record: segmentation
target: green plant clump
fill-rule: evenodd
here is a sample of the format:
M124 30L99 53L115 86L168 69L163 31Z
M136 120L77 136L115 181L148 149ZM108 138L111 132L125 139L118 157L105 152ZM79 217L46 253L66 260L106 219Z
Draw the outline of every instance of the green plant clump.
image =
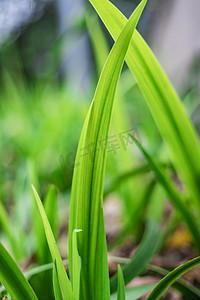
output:
M150 292L146 299L159 299L166 290L171 285L189 299L200 299L200 291L181 281L179 277L192 268L200 264L200 257L194 258L170 272L164 272L165 277L157 284L147 284L135 287L124 287L135 277L148 269L150 260L163 244L163 236L160 232L160 223L163 212L163 205L159 200L159 191L154 202L150 203L151 195L157 185L161 186L175 210L177 219L181 219L185 225L198 252L200 251L200 225L199 221L200 211L200 148L197 134L178 96L146 43L137 31L136 26L148 0L142 0L131 16L128 21L116 7L107 0L89 0L92 4L115 41L114 45L103 67L90 108L85 119L78 146L73 177L71 192L68 237L68 260L64 262L58 249L57 236L58 232L57 215L57 195L55 186L51 186L45 198L44 207L38 193L38 183L34 166L30 164L30 179L35 202L33 207L35 219L35 233L40 249L36 255L40 265L23 273L5 247L0 242L0 280L2 284L0 291L14 300L46 299L36 291L32 278L38 279L39 287L48 290L52 289L56 300L83 300L136 299ZM170 176L166 165L160 163L150 155L135 137L129 135L146 159L145 165L133 171L118 178L108 190L104 192L104 184L107 152L106 150L117 87L124 61L126 61L149 107L157 128L170 153L170 170L172 170L171 164L183 183L184 188L182 192L178 190ZM115 258L123 266L118 265L118 273L109 279L108 254L104 221L103 206L104 196L116 189L123 181L132 176L136 177L150 172L151 169L153 174L135 207L123 234L129 233L134 225L130 221L135 222L143 215L144 209L148 206L149 211L144 235L137 251L130 260L125 261ZM13 250L18 248L16 241L12 236L12 230L7 222L8 216L3 204L0 202L0 221ZM91 156L83 156L81 150L92 144ZM104 60L100 59L97 46L96 53L100 67ZM100 144L102 140L106 141L104 147L100 148ZM87 26L92 26L89 18ZM18 259L22 256L19 249ZM48 270L53 270L51 277ZM51 288L45 285L51 283Z

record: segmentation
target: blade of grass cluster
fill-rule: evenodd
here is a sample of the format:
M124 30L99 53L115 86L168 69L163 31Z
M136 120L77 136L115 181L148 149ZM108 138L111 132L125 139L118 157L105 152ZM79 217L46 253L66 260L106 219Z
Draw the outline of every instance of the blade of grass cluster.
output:
M171 286L175 281L185 273L190 270L196 266L198 266L200 263L200 257L198 257L182 265L175 269L162 279L156 286L151 293L147 298L147 300L155 300L160 299L160 298L167 288Z
M179 98L150 49L146 43L137 31L135 31L126 57L127 64L134 75L142 92L144 95L158 128L170 151L171 157L174 164L183 181L187 186L189 193L198 204L200 204L200 187L199 183L200 175L200 149L197 135L189 119L188 118ZM127 21L125 17L112 3L107 0L90 0L90 1L100 16L113 38L116 40Z
M53 274L53 282L54 290L55 300L63 300L62 294L59 282L57 269L56 260L54 261Z
M98 17L94 12L89 12L86 19L89 33L96 63L98 74L100 74L107 59L109 51L109 46L106 39L99 22ZM119 135L125 131L132 126L129 119L126 114L120 113L125 110L123 106L125 102L124 95L127 89L127 82L129 82L127 79L122 81L124 72L123 72L120 79L118 88L116 94L115 107L113 111L111 132L115 131ZM137 190L135 187L141 185L136 176L133 180L125 182L123 186L118 187L117 190L119 192L124 208L123 214L124 214L127 221L128 226L130 226L132 222L132 215L135 209L135 203L140 193L141 189ZM113 156L109 156L109 162L112 169L112 173L121 173L123 172L132 165L134 165L134 160L132 154L127 147L126 151L121 151L120 155L122 159L117 159ZM128 71L131 78L133 84L132 76L129 71ZM128 83L128 89L130 86Z
M172 287L180 292L184 297L184 298L192 300L199 300L200 298L200 290L198 289L194 286L182 279L178 279L177 281L172 284ZM169 274L169 271L163 268L157 266L151 265L149 265L148 268L151 272L161 275L165 275L164 276Z
M164 188L172 204L177 210L181 215L182 218L186 224L189 230L195 244L198 250L200 251L200 232L198 224L195 219L191 211L190 206L187 205L182 196L178 192L174 186L165 173L158 165L150 156L146 151L142 145L132 136L131 137L143 154L147 160L149 164L149 165L154 172L156 176L157 179Z
M32 288L17 265L13 259L1 243L0 244L0 280L5 287L8 292L11 296L13 300L20 300L24 299L31 300L36 300L38 299L35 294Z
M125 287L123 275L120 265L118 265L118 285L117 296L117 300L125 300Z
M58 274L59 281L63 295L65 300L71 299L73 300L74 299L70 283L61 258L55 239L50 225L44 209L42 203L38 194L36 190L32 184L32 186L33 192L35 196L35 198L42 220L47 240L53 261L56 261L57 270Z
M142 272L158 249L159 245L159 228L157 224L150 221L147 225L146 231L143 238L141 243L136 253L130 261L130 262L125 265L122 269L123 274L124 278L125 284L126 285L135 277L141 272ZM111 278L110 283L110 289L111 293L112 293L116 292L117 288L117 275L115 275Z
M147 1L143 0L131 17L112 49L101 75L90 109L86 118L79 143L76 161L80 165L74 171L70 209L69 232L69 262L70 272L72 272L73 255L72 246L72 236L74 229L80 228L84 231L77 236L78 240L78 248L82 263L80 285L80 299L110 299L109 286L109 281L107 259L107 252L102 208L103 188L106 152L105 146L108 135L115 93L120 73L129 44L132 35L141 13ZM93 147L89 154L85 155L91 145ZM73 279L73 273L70 277ZM74 286L73 280L71 285Z

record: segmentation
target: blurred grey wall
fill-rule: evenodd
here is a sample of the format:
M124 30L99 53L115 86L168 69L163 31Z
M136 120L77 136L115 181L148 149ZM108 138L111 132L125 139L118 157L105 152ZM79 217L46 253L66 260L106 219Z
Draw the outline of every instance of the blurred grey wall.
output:
M200 55L200 0L165 0L166 4L169 3L169 9L160 9L158 19L157 17L156 23L153 29L150 41L151 47L164 68L175 86L178 88L184 83L188 75L188 70L193 62L195 57Z

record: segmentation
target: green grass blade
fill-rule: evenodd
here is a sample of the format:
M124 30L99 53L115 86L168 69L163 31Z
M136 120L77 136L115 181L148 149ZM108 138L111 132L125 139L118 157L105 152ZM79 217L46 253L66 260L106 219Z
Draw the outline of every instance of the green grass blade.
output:
M57 269L56 262L57 261L54 261L53 274L53 282L54 290L55 300L63 300L62 294L59 282Z
M34 229L38 228L37 229L36 248L36 254L37 260L39 264L43 265L52 261L51 255L45 234L45 232L39 211L38 210L37 203L33 200L34 207L33 212L34 210L34 224L37 220L37 227L35 224ZM44 208L55 238L57 242L58 228L58 209L57 194L57 190L55 186L51 185L48 189L46 194L44 198ZM52 298L54 294L53 290L52 281L52 272L44 272L38 276L38 281L43 283L37 286L37 295L41 295L45 294L46 299L48 298ZM48 291L45 291L45 286L49 286ZM34 197L32 190L31 191L32 197ZM33 279L31 283L35 280Z
M72 266L73 270L72 275L73 273L73 284L74 282L73 288L74 298L75 300L79 300L80 290L80 281L81 263L81 259L78 252L77 237L78 232L80 235L82 231L77 229L73 231L72 244L73 257L73 261Z
M171 286L175 281L185 273L190 270L196 266L198 266L200 263L200 257L198 257L182 265L175 269L162 279L156 286L151 293L147 298L147 300L156 300L160 298L167 288Z
M52 229L53 234L56 240L57 240L58 232L58 209L57 188L53 185L51 185L48 189L44 199L44 208L51 227ZM37 237L39 244L40 252L39 250L40 256L40 264L44 264L50 262L51 262L51 257L47 242L45 235L45 231L44 230L42 222L40 226L40 230L38 233L38 237Z
M147 228L141 243L138 250L129 263L125 265L122 269L123 274L125 283L125 285L127 284L142 271L147 265L157 250L159 245L159 229L157 225L151 222L152 223L147 224ZM111 278L110 283L110 287L111 293L114 293L117 289L117 276L115 275Z
M46 271L52 270L54 266L54 263L50 263L42 265L34 267L33 267L25 272L24 274L27 279L29 280L31 277L39 274ZM68 260L63 260L64 265L68 266Z
M115 93L121 70L131 37L144 7L147 1L143 0L131 17L112 49L108 59L105 65L98 84L93 101L85 121L80 140L76 160L79 165L74 171L70 209L69 234L69 262L70 272L72 272L73 255L72 248L72 236L74 229L78 228L83 230L82 234L78 235L78 249L82 262L81 277L80 286L81 284L80 296L82 300L87 299L106 300L110 298L106 242L102 208L103 188L106 152L105 146L108 135ZM83 155L91 144L93 149L91 155ZM74 274L70 274L72 279ZM72 280L72 286L74 285Z
M107 59L109 52L109 45L99 22L98 16L94 13L89 12L86 21L87 19L88 30L90 37L96 63L98 74L100 74ZM126 80L123 80L125 72L122 73L120 79L118 88L116 93L115 108L113 111L112 122L112 126L111 131L120 132L124 130L124 128L128 128L131 126L126 115L121 113L124 109L123 105L125 101L124 96L128 88L131 88L129 83L127 87L127 81L133 83L132 76L128 69L129 80L127 80L127 74L126 76ZM139 183L136 180L133 182L129 181L124 184L118 191L123 202L123 212L126 217L127 223L131 224L132 220L131 216L134 209L135 199L138 197L139 191L133 188L133 184L138 187ZM115 160L114 157L110 157L108 163L114 166L113 173L121 173L126 170L126 166L134 165L133 154L128 150L121 153L121 160Z
M200 187L199 183L200 175L200 149L198 139L195 131L191 123L188 118L179 98L150 49L138 32L135 31L126 57L126 61L130 69L134 75L138 83L141 90L145 97L158 128L170 151L171 157L174 164L184 183L187 185L189 193L198 204L199 206L200 192ZM90 1L100 16L113 38L116 40L127 21L125 17L112 3L107 0L90 0Z
M123 275L120 265L118 265L118 285L117 296L117 300L125 300L125 287Z
M59 281L62 291L65 300L70 299L74 299L70 283L66 272L59 252L53 233L41 201L39 196L36 190L32 184L33 194L34 192L36 202L40 213L45 231L46 236L49 247L49 248L53 261L56 261L57 268Z
M177 281L172 284L172 288L173 288L179 291L184 297L184 298L192 300L199 300L200 298L200 290L198 289L194 286L182 279L178 279ZM150 265L149 267L148 265L148 270L152 271L157 274L162 275L168 275L169 271L163 268L156 266Z
M170 200L172 204L177 210L181 215L183 220L184 220L192 236L198 250L200 251L200 233L198 224L195 219L193 215L189 206L187 205L182 197L177 191L174 186L165 173L158 165L150 156L139 142L132 136L131 137L134 141L143 154L147 160L149 164L149 165L154 172L157 178L157 179L164 188L169 197Z
M86 19L87 27L90 37L94 53L94 57L96 62L97 72L100 77L100 75L102 70L108 56L109 52L109 48L106 40L102 30L101 29L97 15L95 13L91 14L90 12L86 15Z
M32 278L33 276L38 275L42 273L53 269L54 265L53 263L47 263L49 264L45 264L40 266L36 266L31 268L26 271L25 272L24 274L25 276L28 280Z
M37 300L37 298L32 288L17 265L10 255L1 243L0 244L0 280L7 290L8 292L11 296L13 300L20 300L24 299L31 300Z
M52 229L54 235L57 240L58 232L58 203L57 194L57 190L56 186L52 185L48 188L48 190L44 200L44 206L46 213L48 219Z

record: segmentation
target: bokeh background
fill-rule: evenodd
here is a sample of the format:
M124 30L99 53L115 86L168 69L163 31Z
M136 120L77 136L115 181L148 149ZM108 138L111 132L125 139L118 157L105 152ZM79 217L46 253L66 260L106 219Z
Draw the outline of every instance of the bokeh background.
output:
M56 1L50 0L20 0L17 4L12 0L2 0L0 4L0 36L1 52L1 68L5 68L14 72L17 64L16 59L13 55L13 47L17 51L20 61L20 66L23 71L26 80L31 81L40 78L49 78L53 75L57 80L61 80L65 77L69 86L73 89L86 92L90 89L94 68L89 38L85 22L85 13L94 13L88 0L60 0ZM199 14L200 5L198 0L193 0L189 2L185 0L168 1L160 0L150 0L138 27L140 31L151 47L175 85L178 89L185 84L189 72L198 72L198 60L199 56L200 42L198 38L200 21ZM128 17L137 5L139 1L115 1L111 1ZM112 44L111 38L109 39L110 45Z

